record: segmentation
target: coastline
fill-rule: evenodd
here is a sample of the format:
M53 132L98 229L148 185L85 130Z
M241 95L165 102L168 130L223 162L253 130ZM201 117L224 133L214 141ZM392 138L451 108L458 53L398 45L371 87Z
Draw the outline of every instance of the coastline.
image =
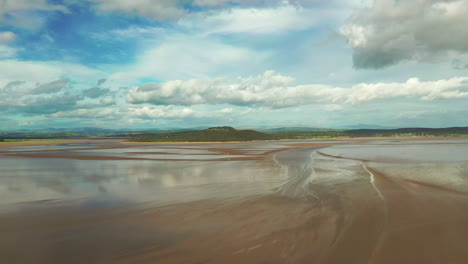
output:
M38 140L34 139L32 140L19 141L11 142L0 142L0 148L3 147L27 146L44 145L53 146L62 144L77 143L86 142L92 140L90 139L60 139L42 140Z
M250 143L273 142L291 142L314 141L336 141L351 140L355 141L364 140L399 140L404 139L423 140L427 139L436 140L443 140L464 139L468 138L467 136L452 136L448 137L428 136L408 136L404 137L346 137L324 138L289 139L267 140L243 141L214 141L192 142L187 141L183 142L136 142L125 140L117 141L114 139L94 139L90 138L78 139L63 139L31 140L11 142L0 142L0 147L31 146L41 145L54 146L63 144L93 142L97 140L105 142L111 142L124 145L173 145L191 144L189 145L206 144L235 144Z

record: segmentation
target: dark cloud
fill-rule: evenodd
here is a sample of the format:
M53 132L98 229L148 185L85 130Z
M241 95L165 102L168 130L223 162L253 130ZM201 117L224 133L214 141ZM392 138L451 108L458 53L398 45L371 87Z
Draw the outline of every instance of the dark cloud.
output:
M452 67L455 69L459 70L463 70L468 69L468 63L462 61L458 59L456 59L452 61Z
M99 86L106 82L108 80L104 78L97 81L97 86Z
M23 84L25 82L21 81L14 81L7 83L4 87L3 89L6 90L8 90L19 85Z
M48 83L39 85L31 92L34 94L42 94L55 93L60 91L66 87L70 81L69 79L61 79Z
M108 89L98 87L94 87L83 91L83 95L86 97L91 98L98 98L102 96L106 95L110 93L110 90Z
M371 7L358 10L340 30L341 34L347 38L349 45L354 49L353 60L355 68L380 68L392 65L407 60L423 61L448 58L468 52L468 15L468 1L427 0L411 1L375 0Z
M49 114L67 110L74 109L78 101L84 98L81 96L69 94L62 94L50 96L29 98L22 101L20 105L13 107L14 111L23 113L34 114Z

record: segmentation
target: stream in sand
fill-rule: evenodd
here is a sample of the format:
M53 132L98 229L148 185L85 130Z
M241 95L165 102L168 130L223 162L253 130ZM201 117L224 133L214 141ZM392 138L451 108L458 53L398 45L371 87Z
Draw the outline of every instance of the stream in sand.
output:
M369 140L317 141L273 141L242 143L168 144L132 144L109 140L46 146L0 147L0 263L273 263L468 263L468 140L464 139L374 139Z

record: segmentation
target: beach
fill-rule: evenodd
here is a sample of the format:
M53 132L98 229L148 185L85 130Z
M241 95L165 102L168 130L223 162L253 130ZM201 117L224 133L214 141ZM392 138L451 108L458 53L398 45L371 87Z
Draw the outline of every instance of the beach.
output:
M238 142L232 143L134 144L117 140L101 140L63 143L50 146L40 145L0 147L0 233L0 259L9 263L468 263L468 253L464 246L468 241L468 139L379 139L364 139Z

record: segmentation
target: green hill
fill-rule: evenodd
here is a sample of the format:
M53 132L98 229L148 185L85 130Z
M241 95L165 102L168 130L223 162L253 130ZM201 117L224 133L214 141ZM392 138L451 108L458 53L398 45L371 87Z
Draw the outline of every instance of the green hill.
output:
M196 131L191 131L168 133L150 134L140 135L135 137L130 141L139 142L210 142L214 141L218 142L229 141L241 141L264 140L273 139L270 135L256 131L252 130L237 130L231 127L213 127L204 130Z

